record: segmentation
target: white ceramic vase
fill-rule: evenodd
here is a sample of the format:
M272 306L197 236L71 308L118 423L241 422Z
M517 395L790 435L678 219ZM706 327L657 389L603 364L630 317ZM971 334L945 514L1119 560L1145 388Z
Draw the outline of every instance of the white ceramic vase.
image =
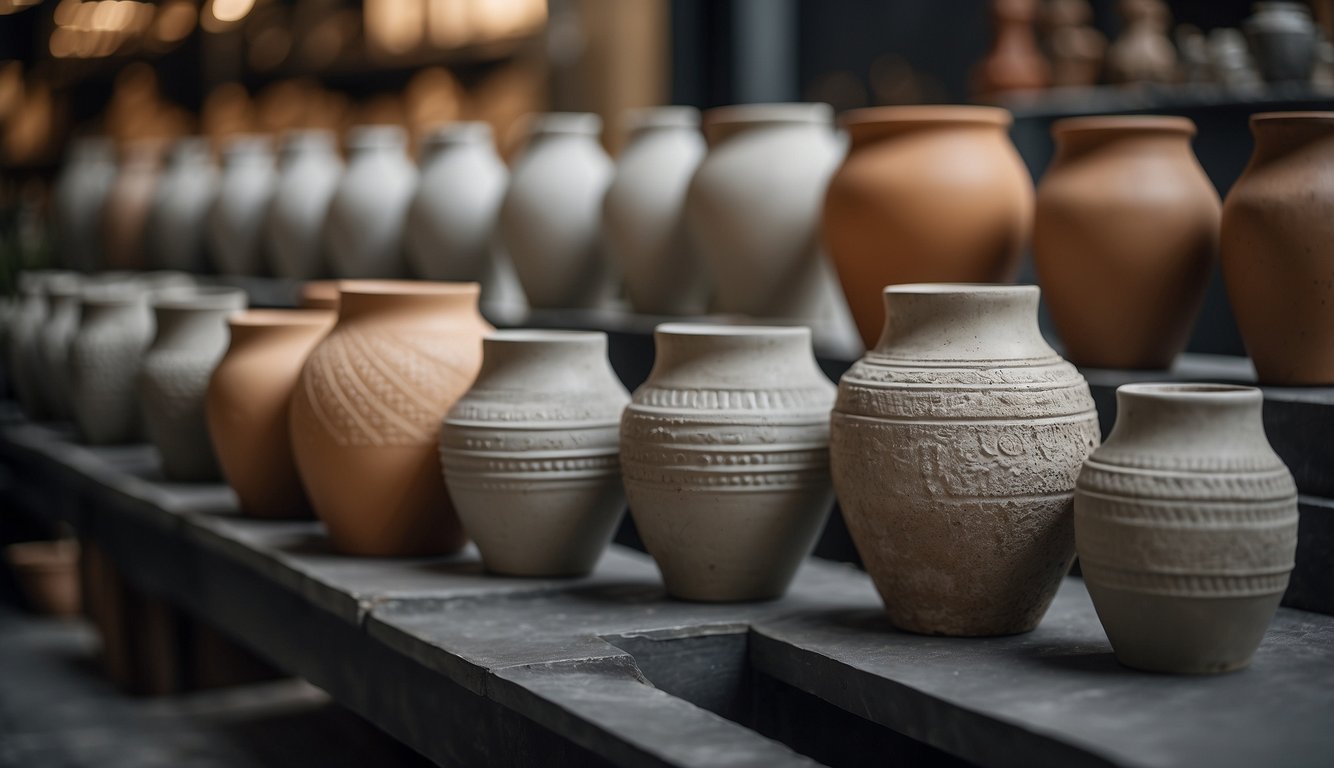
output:
M296 280L306 280L326 275L328 270L324 263L320 238L333 197L342 173L342 165L332 131L297 131L285 137L279 157L278 176L263 231L263 241L271 272L278 277Z
M154 335L153 315L148 303L149 292L143 285L119 284L88 289L82 297L80 324L70 344L69 367L72 418L81 439L88 444L117 444L135 441L141 436L140 408L136 388L136 381L145 353Z
M348 135L348 162L331 202L324 234L325 251L333 274L340 278L394 278L406 275L403 240L407 214L417 184L417 171L406 155L407 135L400 127L384 125L354 127Z
M621 464L628 502L641 538L660 568L668 592L677 597L705 601L763 600L781 596L821 531L833 501L828 466L829 415L836 389L816 365L807 328L671 324L655 329L656 357L649 379L635 392L621 424Z
M69 420L72 414L72 401L68 365L69 345L79 325L81 303L84 286L82 280L70 281L54 281L47 289L48 311L38 331L35 350L40 387L47 403L47 412L56 419Z
M217 194L208 216L207 227L209 250L216 270L221 274L253 276L261 274L265 262L262 251L261 230L277 177L271 145L266 137L242 136L233 139L222 151L222 167Z
M166 166L156 188L145 235L148 263L155 268L197 273L204 273L209 265L205 249L205 233L208 216L218 191L218 177L208 140L191 136L177 141L168 155Z
M16 396L25 415L32 420L43 420L50 416L45 380L41 373L40 348L41 333L49 314L48 286L52 284L77 285L77 278L73 272L53 271L31 271L22 273L19 281L20 301L8 333L8 366Z
M1290 472L1271 448L1264 432L1261 391L1248 387L1196 384L1131 384L1117 389L1117 421L1106 443L1092 454L1080 474L1074 502L1075 533L1082 575L1118 659L1129 666L1150 671L1201 674L1237 670L1249 664L1284 593L1294 563L1298 525L1297 490Z
M1080 465L1100 440L1096 412L1086 380L1044 341L1037 324L1039 289L1034 286L941 284L901 284L885 288L886 323L878 345L843 375L831 425L830 459L835 489L852 538L895 626L924 634L978 636L1011 634L1032 630L1046 612L1073 560L1072 496Z
M449 410L441 429L441 460L450 497L468 535L477 544L487 569L497 573L528 576L573 576L591 572L613 534L625 508L618 455L620 415L630 398L608 363L606 334L597 332L515 330L495 332L483 340L483 366L470 390Z
M699 110L688 107L663 107L631 111L628 116L629 142L617 160L614 178L603 201L602 236L610 257L624 276L627 297L634 311L648 314L667 315L701 314L705 309L708 286L704 267L688 237L684 215L685 196L691 180L707 148L700 130Z
M115 147L111 140L103 137L84 137L74 141L66 164L57 180L52 203L59 264L66 269L89 271L101 263L100 219L103 206L116 176Z
M844 155L846 146L833 129L831 108L826 104L760 104L718 108L705 113L704 129L710 148L690 183L685 206L687 229L712 278L714 311L807 324L815 331L816 343L836 354L855 354L862 349L835 274L817 239L825 188Z
M211 374L226 350L229 338L226 323L227 315L246 308L246 295L242 290L217 287L164 290L154 297L155 336L144 357L137 385L147 438L159 451L164 476L171 481L195 482L220 480L220 473L208 433L204 407L205 394Z
M545 309L595 307L609 302L616 291L616 281L599 241L601 205L614 168L598 140L602 125L599 116L583 113L552 113L531 117L528 142L515 164L499 215L499 236L513 263L530 306Z

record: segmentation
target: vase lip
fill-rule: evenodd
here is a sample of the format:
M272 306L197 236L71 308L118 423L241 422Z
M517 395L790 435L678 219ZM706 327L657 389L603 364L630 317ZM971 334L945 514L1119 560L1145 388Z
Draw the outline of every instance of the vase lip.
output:
M260 134L238 134L227 139L223 146L222 153L224 158L266 156L271 153L272 145L270 137Z
M301 309L336 309L339 295L339 280L313 280L303 282L299 290L299 303Z
M665 336L705 338L790 338L810 336L810 329L804 326L733 325L710 323L668 322L655 326L655 335L660 334Z
M156 292L152 301L153 309L216 311L242 309L246 303L246 293L241 289L222 286L176 286L162 289Z
M480 294L480 284L475 282L451 282L381 279L338 280L339 295L386 296L402 295L465 296L476 296Z
M1334 124L1334 111L1281 111L1277 112L1265 112L1252 114L1249 119L1250 125L1253 129L1262 126L1281 124L1322 124L1329 123Z
M1058 139L1071 134L1106 133L1170 133L1185 136L1193 136L1197 134L1197 127L1193 120L1185 117L1164 115L1115 115L1113 116L1084 116L1059 119L1053 123L1050 130L1053 137Z
M332 310L302 309L266 309L246 309L238 311L228 316L227 321L230 327L253 328L277 328L318 326L331 326L336 318L336 312Z
M545 112L528 115L527 135L532 136L547 134L571 134L597 137L602 132L602 119L598 114L587 112Z
M122 283L87 286L81 294L81 303L86 306L128 306L144 304L146 300L146 291L132 284Z
M622 120L623 129L628 136L651 129L691 129L698 130L701 124L701 112L698 108L682 105L668 105L664 106L644 107L627 110L623 115Z
M765 103L737 104L713 108L704 112L702 120L706 130L714 126L741 124L782 123L827 125L832 124L834 112L831 105L821 102L777 102Z
M348 129L346 140L346 144L349 149L395 148L405 147L407 142L407 133L401 126L389 124L364 124L354 126Z
M1263 400L1262 392L1256 387L1243 385L1187 382L1143 382L1120 385L1116 390L1118 397L1127 396L1137 399L1163 402L1209 404L1238 404L1258 402Z
M300 129L287 131L283 136L281 143L281 152L288 153L305 149L332 150L336 145L335 135L332 131L325 129Z
M441 124L432 129L425 137L422 142L423 148L433 148L464 144L483 143L492 141L493 133L491 125L483 121L459 121Z
M607 338L605 332L556 329L520 329L493 330L482 338L486 344L546 344L579 345L603 341Z
M999 107L971 105L906 105L857 108L845 112L838 118L841 125L849 129L862 126L883 125L906 125L919 123L978 124L1008 127L1013 123L1013 115L1009 110Z
M909 283L888 285L884 287L883 293L886 297L893 296L927 295L944 296L977 295L1004 296L1021 296L1036 295L1040 292L1039 286L1024 284L962 283L938 282L940 283Z

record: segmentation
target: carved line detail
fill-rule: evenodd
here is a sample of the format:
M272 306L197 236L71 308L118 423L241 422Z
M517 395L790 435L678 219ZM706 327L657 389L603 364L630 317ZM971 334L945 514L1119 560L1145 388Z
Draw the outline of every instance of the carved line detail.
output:
M1233 597L1269 595L1283 592L1288 586L1291 563L1279 572L1256 572L1221 575L1205 574L1177 574L1128 570L1092 562L1081 556L1080 563L1085 579L1098 586L1159 595L1194 597Z

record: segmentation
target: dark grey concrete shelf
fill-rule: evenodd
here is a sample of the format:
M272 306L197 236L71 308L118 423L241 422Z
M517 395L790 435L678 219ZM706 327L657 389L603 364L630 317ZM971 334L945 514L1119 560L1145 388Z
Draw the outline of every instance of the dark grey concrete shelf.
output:
M0 458L39 512L68 521L107 551L139 587L162 595L215 624L292 674L305 678L440 764L685 766L913 764L1184 766L1328 766L1334 739L1334 617L1282 609L1250 670L1213 679L1139 674L1117 666L1079 579L1069 579L1040 629L1025 636L985 640L930 638L896 632L886 623L868 578L851 567L811 560L782 601L748 605L700 605L666 599L648 557L614 546L591 577L576 580L514 579L484 575L472 551L450 558L411 560L351 559L329 553L319 523L254 521L237 517L229 490L160 483L152 450L141 446L89 449L44 426L16 422L0 430Z

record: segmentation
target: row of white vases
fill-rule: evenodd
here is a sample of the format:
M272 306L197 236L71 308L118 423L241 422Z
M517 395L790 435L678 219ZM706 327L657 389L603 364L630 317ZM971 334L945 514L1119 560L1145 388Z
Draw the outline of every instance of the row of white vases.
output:
M628 146L615 163L600 146L601 120L593 114L557 113L532 116L526 144L510 170L501 161L486 123L445 125L425 139L418 168L407 158L405 132L390 126L365 126L350 131L345 168L330 134L303 132L285 138L276 165L266 139L236 138L224 148L219 172L203 139L182 139L171 151L148 212L144 245L149 266L203 272L210 260L217 272L244 275L270 274L293 279L414 277L482 283L484 305L551 309L605 306L623 291L635 311L658 315L716 313L795 321L812 326L821 345L854 354L858 347L844 300L816 238L824 187L844 154L828 104L746 105L715 112L702 133L699 111L684 106L646 109L627 114ZM77 148L57 190L57 213L66 265L95 266L97 217L117 172L106 147L87 143Z

